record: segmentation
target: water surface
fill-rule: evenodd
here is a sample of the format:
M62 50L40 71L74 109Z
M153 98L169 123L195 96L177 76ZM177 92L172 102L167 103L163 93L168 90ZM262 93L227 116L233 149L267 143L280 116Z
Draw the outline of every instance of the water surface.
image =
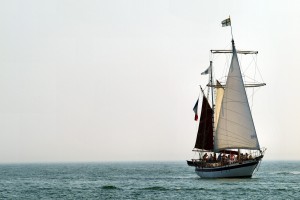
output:
M194 168L186 165L185 161L180 162L129 162L93 163L53 164L4 164L0 165L0 199L300 199L300 162L268 161L263 161L258 170L251 179L201 179L194 173Z

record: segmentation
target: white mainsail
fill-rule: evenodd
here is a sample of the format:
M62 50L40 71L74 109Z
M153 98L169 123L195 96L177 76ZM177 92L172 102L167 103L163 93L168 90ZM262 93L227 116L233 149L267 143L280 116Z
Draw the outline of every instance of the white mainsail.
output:
M225 90L222 101L221 106L221 110L217 121L217 125L214 142L214 147L215 151L227 149L260 149L259 143L257 137L256 132L251 113L244 85L236 51L233 40L232 42L233 54L229 71L226 83Z

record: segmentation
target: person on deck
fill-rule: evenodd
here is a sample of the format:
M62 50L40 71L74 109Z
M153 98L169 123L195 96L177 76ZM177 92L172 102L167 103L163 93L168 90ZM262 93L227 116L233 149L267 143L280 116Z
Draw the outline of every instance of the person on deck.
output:
M235 156L233 155L235 154L231 154L230 156L230 160L233 161L234 161Z
M210 153L209 161L213 161L214 159L213 155L211 154Z
M206 152L203 157L203 161L204 159L206 162L208 155Z
M245 158L243 153L240 153L240 154L237 161L241 164L244 162L244 158Z
M247 154L246 152L245 157L245 158L243 159L248 160L248 152Z
M226 159L227 162L231 161L230 160L230 155L228 155Z
M217 159L219 161L221 161L222 155L220 152Z

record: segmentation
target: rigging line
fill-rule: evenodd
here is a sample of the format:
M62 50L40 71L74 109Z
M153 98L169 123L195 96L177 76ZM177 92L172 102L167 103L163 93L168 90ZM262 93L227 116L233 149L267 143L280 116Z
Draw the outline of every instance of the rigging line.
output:
M261 83L251 77L249 76L244 75L245 78L249 79L255 83ZM249 81L245 81L245 83L247 82ZM249 83L251 83L250 81Z
M253 173L256 174L257 173L260 167L261 163L261 161L259 161L258 165L255 172Z
M238 59L238 63L240 68L241 74L242 72L243 66L242 62L243 64L243 57L244 59L243 55L240 55L240 58L237 54ZM244 72L243 71L243 73L244 73Z
M252 55L252 60L251 61L246 68L243 73L245 74L250 67L254 61L254 55ZM256 66L255 67L256 69Z
M264 82L261 74L259 70L258 64L257 63L257 59L258 59L257 55L252 55L252 58L251 62L247 68L244 72L245 73L248 69L252 63L253 61L254 63L255 69L254 67L255 71L255 75L256 74L258 70L259 73L258 73L262 82ZM252 81L256 81L257 80L250 78L252 77L246 76L248 78L254 80Z
M257 64L258 61L257 60L258 58L256 56L255 64L257 65L255 65L257 68L259 74L262 81L264 82L264 80L263 79L260 71Z
M225 54L226 59L225 60L225 64L224 64L222 76L225 76L225 71L228 67L228 56L229 56L231 55L227 55ZM212 61L214 62L218 60L218 59L221 54L217 55L215 55L212 53L212 49L210 52L211 52ZM229 45L230 47L231 43L227 44L223 49L227 49ZM216 69L214 72L214 75L216 75Z
M199 85L200 89L198 97L198 100L199 100L202 88L201 89L201 85ZM199 103L200 102L198 102L198 103Z
M254 100L254 90L255 90L253 87L252 92L252 96L251 109L252 111L253 107L254 103L253 104ZM254 76L254 80L256 76L256 72L257 68L255 66Z
M211 52L214 50L210 50L210 54L212 55L213 61L217 60L220 55L221 57L221 53L216 55L213 55L215 54ZM227 49L229 45L230 47L231 43L227 44L224 48L223 46L223 49Z
M205 96L205 95L204 91L207 90L207 93L206 98L209 99L209 93L210 91L207 86L203 89L202 88L200 85L203 95Z
M223 77L225 78L225 82L226 84L227 74L229 73L227 73L230 67L229 64L229 58L230 60L229 56L231 55L226 55L225 53L225 61L223 69L222 76Z
M249 96L249 98L252 98L258 91L258 90L262 89L260 88L261 87L257 88L258 89L254 91L252 95Z

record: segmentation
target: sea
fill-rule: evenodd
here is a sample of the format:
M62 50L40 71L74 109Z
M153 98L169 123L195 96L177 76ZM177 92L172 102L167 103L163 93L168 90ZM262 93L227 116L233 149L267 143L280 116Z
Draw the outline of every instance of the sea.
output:
M0 199L144 199L209 199L213 200L218 199L268 199L272 200L277 199L300 199L300 161L263 161L255 172L252 178L242 179L202 179L196 175L193 167L188 167L185 161L180 161L176 162L113 162L91 163L70 163L36 164L0 164Z

